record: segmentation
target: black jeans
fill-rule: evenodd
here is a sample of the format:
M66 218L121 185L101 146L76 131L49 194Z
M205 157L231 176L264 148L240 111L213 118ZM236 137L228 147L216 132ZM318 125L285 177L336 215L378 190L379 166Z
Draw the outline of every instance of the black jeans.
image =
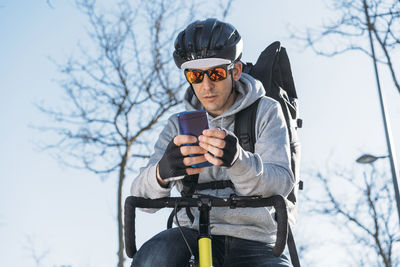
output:
M220 267L289 267L293 266L284 254L279 257L275 257L272 252L272 248L263 243L259 242L242 239L229 236L218 236L214 235L212 238L212 245L213 267ZM189 266L190 253L186 245L178 228L173 228L164 231L158 234L142 245L142 246L133 258L132 267L154 267L158 266L169 267L184 267ZM194 254L198 259L198 246L197 244L198 232L194 230L182 227L182 229L187 240Z

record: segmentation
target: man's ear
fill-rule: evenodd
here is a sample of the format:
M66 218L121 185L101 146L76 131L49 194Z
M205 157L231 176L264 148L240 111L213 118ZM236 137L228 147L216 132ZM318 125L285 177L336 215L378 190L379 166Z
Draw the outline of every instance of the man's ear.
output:
M239 61L234 64L234 69L233 67L232 73L234 81L238 81L240 79L242 72L242 67L243 67L241 62Z

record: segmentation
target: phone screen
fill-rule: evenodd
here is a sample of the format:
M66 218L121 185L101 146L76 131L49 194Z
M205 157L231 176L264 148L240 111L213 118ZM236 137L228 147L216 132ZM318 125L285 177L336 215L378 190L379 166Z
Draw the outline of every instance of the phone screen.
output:
M182 112L178 114L179 126L180 134L189 135L199 137L204 129L209 129L207 115L206 111L191 111L189 112ZM208 167L213 165L207 161L195 165L191 165L191 167L196 168ZM191 156L198 156L198 154L190 155ZM191 145L190 143L186 145Z

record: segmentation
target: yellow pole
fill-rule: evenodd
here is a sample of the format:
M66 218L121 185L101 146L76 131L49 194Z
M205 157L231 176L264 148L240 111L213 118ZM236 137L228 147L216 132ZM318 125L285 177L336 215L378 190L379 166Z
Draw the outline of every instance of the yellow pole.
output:
M198 240L199 250L199 267L212 267L212 258L211 239L208 237L203 237Z

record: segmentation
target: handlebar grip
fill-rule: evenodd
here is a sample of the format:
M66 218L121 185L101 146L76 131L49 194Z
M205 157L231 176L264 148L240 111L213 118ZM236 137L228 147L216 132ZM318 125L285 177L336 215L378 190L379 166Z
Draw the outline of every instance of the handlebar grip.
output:
M137 251L136 245L135 224L135 212L134 197L131 196L126 198L124 208L124 230L125 246L126 253L129 258L133 258Z

